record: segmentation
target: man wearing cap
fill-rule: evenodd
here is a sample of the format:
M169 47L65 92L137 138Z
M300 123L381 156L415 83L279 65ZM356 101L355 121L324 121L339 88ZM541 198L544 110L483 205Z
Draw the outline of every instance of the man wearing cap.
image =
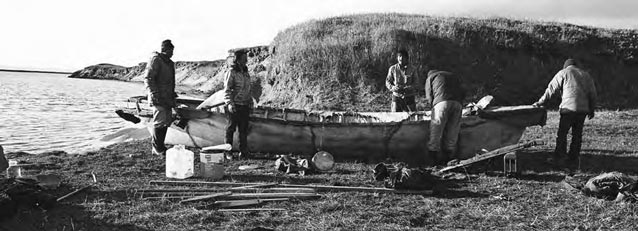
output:
M566 156L568 161L574 163L580 155L582 140L582 134L584 123L586 116L591 120L594 116L594 111L597 96L594 81L588 73L580 68L577 62L573 59L567 59L564 64L563 69L558 72L553 78L542 96L537 102L533 103L534 106L540 106L545 105L548 100L560 92L561 92L561 102L559 107L560 117L559 126L557 134L555 151L552 157L548 159L552 163ZM567 134L570 129L572 130L572 139L569 152L567 154Z
M445 165L449 159L456 156L457 146L460 129L460 124L462 113L462 102L465 96L465 93L462 87L460 79L455 74L446 71L430 70L425 85L426 100L431 106L430 134L428 146L429 154L435 165Z
M417 76L414 68L408 65L409 63L409 56L407 50L399 50L397 54L397 59L398 63L390 67L386 79L386 88L392 92L391 112L412 112L416 111L416 103L415 99L416 91L415 85Z
M174 62L170 59L173 56L174 46L170 40L164 40L161 45L161 52L153 52L152 56L146 67L144 83L147 91L149 104L153 109L153 114L152 123L153 127L152 136L152 153L156 155L164 155L167 149L164 142L168 128L172 121L172 110L176 105L177 94L175 92L175 69Z
M231 67L225 74L224 79L224 100L228 114L229 122L226 128L225 143L232 145L235 131L239 129L239 148L240 152L239 157L244 159L252 156L248 148L248 143L247 139L250 111L253 103L251 93L251 80L247 66L247 53L243 50L238 50L233 52ZM227 158L232 157L227 154Z

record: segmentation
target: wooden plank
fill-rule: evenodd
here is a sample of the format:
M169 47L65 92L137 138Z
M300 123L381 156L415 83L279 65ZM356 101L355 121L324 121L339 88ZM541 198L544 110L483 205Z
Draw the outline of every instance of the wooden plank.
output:
M191 184L201 185L222 186L220 187L229 186L234 187L245 186L258 185L261 183L247 183L225 182L218 182L198 181L149 181L149 184L154 185L193 185Z
M314 192L317 190L310 188L294 188L290 187L266 188L244 188L239 187L235 188L224 188L202 189L140 189L135 192L142 193L166 193L175 194L179 193L184 194L194 194L211 193L223 191L242 192Z
M250 209L220 209L215 211L224 212L242 212L259 211L286 211L286 209L276 208L254 208Z
M153 200L170 199L187 199L192 197L184 196L152 196L150 197L142 197L142 199L147 200Z
M314 189L318 191L349 191L387 193L408 194L412 194L431 195L433 190L399 190L387 188L360 187L342 186L314 185L281 184L279 184L278 187L295 188L309 188ZM220 182L192 181L151 181L150 184L163 184L186 185L204 185L227 186L241 186L258 185L254 183L242 183Z
M254 188L258 188L274 186L278 185L280 183L263 183L265 184L261 184L253 185L243 186L232 188L230 189L239 189Z
M236 194L232 194L223 196L219 196L218 198L229 199L264 199L285 198L294 198L301 199L318 198L322 196L320 194L312 193L240 193ZM189 199L194 197L188 196L151 196L147 197L143 197L143 199Z
M513 152L534 146L538 145L542 145L544 142L540 140L535 140L527 142L524 143L511 145L496 149L492 151L476 156L472 158L460 161L460 163L456 165L446 167L438 171L438 173L442 173L451 170L469 165L475 163L497 157Z
M212 205L219 208L227 208L245 206L253 205L257 205L265 202L274 201L286 201L290 199L288 198L274 198L272 199L262 199L242 200L237 200L219 201L215 201Z
M280 187L300 187L311 188L320 191L354 191L361 192L386 193L409 194L414 194L429 195L434 192L431 190L399 190L388 188L363 187L339 186L315 185L305 185L285 184L281 184Z
M180 203L192 202L206 200L213 199L218 197L227 196L232 194L232 192L228 191L225 192L215 193L214 194L199 196L194 197L180 201Z
M277 198L314 198L321 197L321 195L314 193L236 193L222 197L225 198Z

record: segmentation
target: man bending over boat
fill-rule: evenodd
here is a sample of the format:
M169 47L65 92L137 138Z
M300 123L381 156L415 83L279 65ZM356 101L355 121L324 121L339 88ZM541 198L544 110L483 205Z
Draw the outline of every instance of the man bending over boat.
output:
M428 72L425 87L426 100L430 103L431 107L430 135L428 145L429 155L436 165L445 165L452 157L456 156L458 138L460 130L460 122L462 114L462 104L465 94L462 88L460 79L451 72L432 70Z
M398 63L390 67L386 79L386 88L392 92L391 112L412 112L416 111L416 103L415 99L416 91L415 85L417 76L414 68L409 66L409 56L407 50L399 50L397 54L397 59Z
M582 134L585 118L593 119L594 115L595 102L597 96L594 82L590 75L579 67L574 59L567 59L564 64L563 69L558 72L553 78L542 96L537 102L533 103L534 107L543 105L553 96L561 92L561 102L559 108L560 115L559 128L557 134L555 151L553 155L548 161L553 162L564 161L561 158L567 157L567 162L574 163L579 158L582 141ZM567 134L570 129L572 130L572 138L569 153L566 153L567 149Z
M145 86L148 93L148 101L153 110L153 114L152 123L154 128L152 132L152 153L156 155L164 155L167 149L164 142L168 128L172 121L172 110L176 105L177 94L175 92L175 71L174 62L170 59L173 56L174 46L170 40L163 40L161 47L161 53L154 52L146 67L145 79L144 80Z
M249 158L251 155L248 149L247 137L248 133L249 117L252 104L251 89L251 81L246 64L247 62L247 53L241 49L234 52L231 68L225 75L224 80L224 100L229 117L229 123L227 124L225 138L225 143L233 145L233 138L236 128L238 128L239 132L240 153L239 158Z

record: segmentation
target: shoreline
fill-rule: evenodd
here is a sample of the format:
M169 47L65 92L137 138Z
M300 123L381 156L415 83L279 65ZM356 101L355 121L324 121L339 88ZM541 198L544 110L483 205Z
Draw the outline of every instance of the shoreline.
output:
M37 73L54 74L72 74L72 72L53 71L46 71L28 70L22 70L4 69L0 69L0 72L12 72L29 73Z

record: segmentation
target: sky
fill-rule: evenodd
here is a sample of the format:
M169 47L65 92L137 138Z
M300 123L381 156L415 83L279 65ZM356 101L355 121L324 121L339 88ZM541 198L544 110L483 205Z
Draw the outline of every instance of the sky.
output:
M171 39L176 46L173 61L190 61L213 60L225 58L229 49L270 44L277 33L289 27L308 20L361 13L403 13L439 16L488 17L507 17L547 21L553 21L600 27L627 29L638 29L638 1L634 0L390 0L182 0L112 0L106 1L84 0L22 0L18 1L4 0L0 7L0 68L66 71L75 71L90 65L105 63L130 66L147 61L151 53L159 49L162 40Z

